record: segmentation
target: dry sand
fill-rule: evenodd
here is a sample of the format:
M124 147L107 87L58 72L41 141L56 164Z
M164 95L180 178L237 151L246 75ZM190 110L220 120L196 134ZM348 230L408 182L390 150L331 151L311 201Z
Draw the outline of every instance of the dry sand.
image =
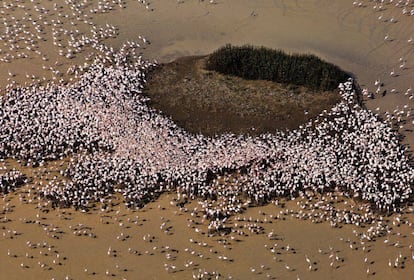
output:
M201 213L192 210L197 206L196 200L187 205L187 211L169 203L174 199L174 194L166 195L140 210L126 210L122 203L102 212L98 209L84 214L71 209L39 208L39 201L34 197L39 175L8 160L7 168L18 167L34 179L33 183L1 199L0 279L83 279L123 278L130 279L187 279L204 270L212 274L217 271L224 277L232 275L234 279L261 279L274 277L280 279L361 279L365 278L386 279L409 279L414 273L414 262L412 258L413 228L414 216L412 212L386 218L393 229L387 236L362 244L355 234L367 229L349 225L334 229L327 222L315 223L295 218L299 214L295 201L288 202L284 207L272 205L247 209L239 218L245 217L248 221L235 221L249 237L232 234L224 237L206 237L206 223L202 222ZM151 44L142 42L144 56L164 62L186 55L206 54L226 43L263 45L295 52L314 53L354 74L361 85L375 91L374 80L380 79L388 93L367 102L367 107L390 112L405 105L412 106L411 94L404 94L411 85L414 75L414 45L407 42L414 34L414 17L404 16L394 3L383 6L383 11L374 11L372 1L360 1L364 7L354 7L352 1L334 0L282 1L217 0L211 5L209 1L187 0L177 1L155 0L146 8L144 4L127 0L121 9L118 5L104 13L89 13L98 6L97 1L80 8L86 15L77 14L63 1L2 1L0 9L2 24L0 35L6 34L6 28L27 30L0 42L0 58L10 58L10 63L0 62L0 86L14 80L21 84L36 81L42 77L68 80L74 76L63 74L70 65L83 63L92 49L86 46L70 60L66 58L71 42L79 41L82 35L92 36L90 21L97 26L114 25L118 28L116 37L102 40L116 48L126 40L136 40L142 34ZM404 140L414 148L414 134L406 129L412 129L412 125L407 125L401 131L408 137ZM398 256L401 261L406 258L404 268L389 268L388 261L394 262ZM31 33L41 36L28 44L21 37ZM62 168L58 162L49 164L48 168L58 170ZM309 271L305 256L316 262ZM52 27L60 34L53 45ZM35 33L34 18L43 30ZM401 69L400 56L407 62ZM279 214L291 208L293 213ZM258 226L261 234L252 233ZM394 69L398 76L389 76ZM53 3L59 7L54 11Z

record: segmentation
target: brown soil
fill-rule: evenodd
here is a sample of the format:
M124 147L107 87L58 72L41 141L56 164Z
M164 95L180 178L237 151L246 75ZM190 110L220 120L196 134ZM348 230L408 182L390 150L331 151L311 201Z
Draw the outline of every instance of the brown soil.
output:
M248 134L252 135L286 129L294 129L308 120L316 116L325 109L329 109L339 101L341 96L336 92L314 92L302 87L291 85L286 85L260 80L246 80L236 77L224 75L203 69L206 56L192 56L180 58L173 62L161 65L153 70L150 74L145 94L151 98L150 106L161 111L187 130L193 133L201 133L208 135L221 134L227 132Z

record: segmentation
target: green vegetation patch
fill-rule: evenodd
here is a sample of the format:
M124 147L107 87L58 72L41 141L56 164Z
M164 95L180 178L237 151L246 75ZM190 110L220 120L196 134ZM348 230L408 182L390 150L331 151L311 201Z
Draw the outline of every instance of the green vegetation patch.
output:
M336 89L340 82L346 81L349 75L337 66L324 61L314 55L304 54L287 54L280 50L276 50L263 47L226 45L210 55L206 63L206 69L228 75L232 75L246 79L253 80L266 80L280 83L304 86L312 90L319 91L330 91Z

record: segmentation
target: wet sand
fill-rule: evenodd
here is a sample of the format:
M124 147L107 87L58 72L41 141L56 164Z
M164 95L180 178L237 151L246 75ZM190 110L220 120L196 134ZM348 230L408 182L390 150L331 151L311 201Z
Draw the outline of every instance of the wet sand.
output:
M302 214L294 201L287 202L284 207L272 205L247 209L242 215L233 217L228 223L235 230L250 235L245 237L234 232L223 237L208 237L207 223L203 221L195 200L181 209L176 205L175 194L167 194L140 210L127 209L114 197L114 205L106 211L95 209L85 213L71 209L53 209L45 202L33 197L40 180L34 172L7 160L7 168L16 167L23 170L34 181L7 195L0 202L1 211L0 268L4 279L87 279L113 278L118 279L189 279L195 274L206 271L213 277L216 271L225 278L231 276L235 279L269 278L290 279L347 279L351 278L408 279L414 272L412 253L414 216L412 212L384 218L392 228L386 237L379 237L372 241L363 241L354 235L368 229L349 225L334 228L327 222L318 223L318 218L305 220L298 218ZM75 76L64 73L73 64L83 65L90 52L96 52L89 46L82 47L71 59L65 58L74 43L83 36L93 36L89 22L112 31L106 24L117 26L116 32L107 31L117 38L101 39L115 48L127 40L141 40L143 56L166 63L181 56L207 54L226 43L263 45L295 52L314 53L354 74L361 86L375 92L374 80L380 79L388 93L367 101L368 108L391 112L406 105L412 106L411 94L404 94L412 84L414 59L414 45L407 42L414 34L414 17L403 16L400 9L391 4L383 6L384 10L375 12L371 1L361 1L367 7L354 7L351 1L310 0L306 1L216 1L214 5L206 1L152 1L148 7L136 1L125 1L125 9L113 4L113 9L103 13L89 11L98 8L97 3L78 8L86 15L78 14L62 1L53 1L59 4L56 11L51 0L24 4L5 0L0 11L6 24L0 30L3 35L8 25L12 29L16 18L21 18L21 24L30 25L25 31L41 36L26 44L22 38L24 32L10 36L15 42L2 40L0 58L10 59L10 63L0 62L0 84L2 88L14 79L19 84L62 79L68 81ZM400 131L407 136L405 141L413 147L414 134L406 129L412 129L412 125L406 125ZM48 166L53 170L52 176L58 176L59 161ZM43 31L37 32L29 17L36 18ZM20 50L9 50L16 43L22 46ZM56 27L44 23L60 20ZM52 27L58 30L54 44ZM26 54L28 58L11 59L9 55L20 57ZM400 57L407 61L401 69ZM4 4L13 4L13 8L5 8ZM285 215L279 211L295 211ZM311 270L305 256L311 260ZM344 203L334 202L339 208ZM393 267L398 257L398 268ZM398 74L390 77L393 70ZM144 36L146 43L138 35Z

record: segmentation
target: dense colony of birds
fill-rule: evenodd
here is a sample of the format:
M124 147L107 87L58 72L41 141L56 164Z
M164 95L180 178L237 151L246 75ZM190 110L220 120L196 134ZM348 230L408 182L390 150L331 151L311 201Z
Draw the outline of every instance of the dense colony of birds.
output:
M62 158L72 155L70 165L62 174L71 179L66 181L51 180L42 190L43 195L57 204L85 209L93 202L100 201L105 205L107 195L115 192L122 193L128 206L141 206L167 190L174 190L185 196L202 197L208 200L226 199L226 206L219 209L209 209L210 218L219 218L240 211L246 199L254 204L264 204L278 197L298 198L307 190L321 193L327 191L340 190L351 196L371 203L375 208L386 211L399 210L410 199L414 173L396 132L375 114L362 108L355 100L356 92L351 79L339 86L343 100L329 111L322 112L319 117L295 130L253 137L228 134L214 137L208 137L188 133L162 114L149 107L142 91L145 85L145 74L155 65L139 57L131 44L126 44L117 52L113 51L103 60L98 58L90 68L77 82L66 85L54 85L20 88L9 91L0 101L0 158L14 157L29 165L40 166L47 160ZM222 189L224 175L231 174L236 178L235 183Z
M24 174L17 170L13 170L7 171L4 173L1 172L2 171L0 168L0 192L6 194L13 191L18 187L22 185L27 182L26 177Z

